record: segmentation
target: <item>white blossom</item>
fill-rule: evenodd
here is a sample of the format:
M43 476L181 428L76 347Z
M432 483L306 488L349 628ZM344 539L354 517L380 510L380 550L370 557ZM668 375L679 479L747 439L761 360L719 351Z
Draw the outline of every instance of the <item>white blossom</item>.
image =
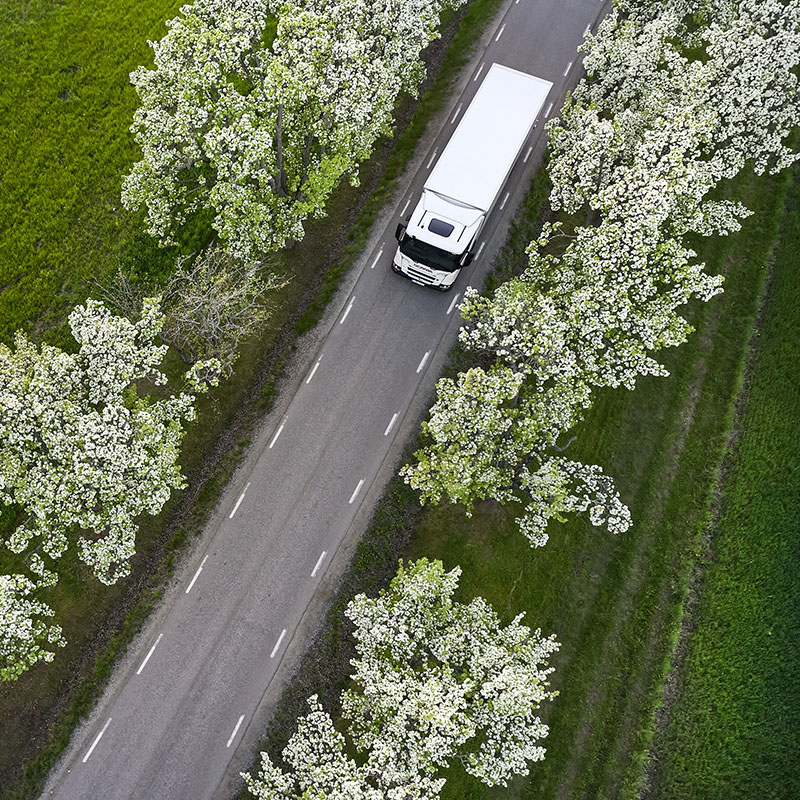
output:
M141 67L130 75L142 102L131 126L144 155L125 179L121 200L129 208L146 207L149 231L168 243L194 214L206 208L214 214L213 224L230 253L249 261L265 251L280 248L288 238L302 239L304 219L322 216L326 199L345 174L357 184L359 163L368 157L378 136L391 134L392 111L400 91L414 92L425 71L418 55L438 35L436 27L441 10L459 5L464 0L336 0L296 0L276 6L277 32L272 43L264 39L272 15L265 0L198 0L181 8L181 15L168 23L168 33L158 42L151 42L155 58L154 69Z
M6 545L15 552L23 552L34 539L41 539L41 552L56 559L75 541L81 558L103 583L112 583L127 574L135 549L136 517L144 512L157 515L173 490L185 485L177 462L184 422L194 419L195 394L218 382L219 363L212 360L195 364L186 377L191 390L156 400L137 394L136 381L147 381L156 386L166 383L166 377L158 368L167 346L154 344L164 319L158 309L158 298L145 299L141 320L135 323L113 315L98 301L90 300L74 309L68 320L79 349L72 354L46 344L38 348L18 331L14 350L0 344L0 502L19 505L30 516L9 536Z
M53 616L53 610L45 603L29 598L38 586L23 575L0 575L0 680L13 680L38 661L52 662L54 655L53 651L47 649L46 645L57 647L65 645L60 626L49 624L45 619Z

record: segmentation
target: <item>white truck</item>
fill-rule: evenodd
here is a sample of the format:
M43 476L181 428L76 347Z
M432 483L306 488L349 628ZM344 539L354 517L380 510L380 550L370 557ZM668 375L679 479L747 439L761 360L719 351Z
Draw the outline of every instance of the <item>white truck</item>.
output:
M416 283L447 291L452 287L461 269L471 262L478 237L514 165L553 83L494 62L425 183L421 197L413 212L397 226L395 236L399 243L392 262L393 270Z

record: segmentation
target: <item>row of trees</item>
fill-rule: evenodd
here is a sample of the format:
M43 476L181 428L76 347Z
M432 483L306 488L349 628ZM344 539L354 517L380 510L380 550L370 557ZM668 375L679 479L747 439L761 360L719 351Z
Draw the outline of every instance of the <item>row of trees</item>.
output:
M196 395L219 383L220 363L215 358L196 362L185 375L183 391L155 399L141 390L157 391L168 379L159 368L168 346L155 343L164 322L157 298L146 298L140 320L134 322L111 313L101 302L90 300L73 310L68 321L78 349L71 353L43 343L39 348L19 331L13 349L0 344L0 500L26 518L7 538L4 544L15 553L24 554L32 577L20 573L0 576L0 679L13 679L38 660L51 661L54 653L45 646L65 644L59 626L48 623L53 610L33 596L36 590L55 584L57 577L54 565L70 546L77 547L80 558L103 584L112 584L130 573L130 558L135 554L136 519L141 513L158 514L173 490L185 486L177 460L186 422L194 420Z
M401 90L413 94L425 71L419 54L438 34L436 28L441 11L460 5L464 0L406 0L394 3L371 0L289 0L271 8L264 0L196 0L168 23L168 33L158 42L151 42L155 56L154 69L140 67L130 77L142 101L131 126L144 155L124 181L122 200L129 209L146 208L149 232L170 243L196 213L212 214L214 227L229 253L246 260L283 246L287 239L302 239L304 219L323 216L326 199L345 173L357 184L359 163L368 157L378 136L391 134L392 112Z
M693 329L679 311L692 298L705 301L722 291L722 276L708 276L688 243L691 236L728 235L750 212L739 203L718 199L714 189L750 164L757 172L782 170L799 157L787 144L791 131L800 121L797 68L800 63L800 3L796 0L710 0L701 7L682 1L662 4L622 0L582 46L587 75L549 126L552 209L569 214L568 223L549 224L528 249L529 263L524 272L484 298L470 288L460 309L468 324L459 333L463 346L492 360L489 369L476 367L437 384L437 399L423 428L428 441L402 473L426 503L446 497L470 510L476 499L489 498L526 505L517 522L534 546L547 542L547 521L569 511L589 511L590 522L620 533L630 526L630 516L608 476L598 467L566 459L560 441L591 405L594 391L600 387L634 386L638 376L668 374L654 355L661 349L682 343Z
M351 800L435 800L445 782L438 772L455 762L487 785L506 785L514 775L528 774L528 765L545 757L540 741L549 731L537 715L540 704L556 695L548 689L548 657L559 648L553 636L546 638L521 623L522 614L504 627L492 607L479 597L466 604L453 601L461 569L445 572L441 562L422 559L401 567L389 586L377 599L358 594L344 612L353 624L357 650L351 687L340 695L348 737L339 732L315 695L309 698L310 713L299 720L298 727L282 754L285 767L276 766L264 752L258 776L243 775L251 793L262 800L300 800L304 798L347 798Z

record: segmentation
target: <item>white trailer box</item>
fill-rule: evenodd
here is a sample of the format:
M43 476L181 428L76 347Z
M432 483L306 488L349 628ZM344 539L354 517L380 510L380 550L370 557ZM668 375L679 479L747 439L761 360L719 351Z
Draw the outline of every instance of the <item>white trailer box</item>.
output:
M461 268L470 262L478 236L498 197L541 110L552 83L496 63L491 67L426 181L419 202L405 224L398 225L396 233L399 244L393 260L393 269L416 283L446 291L452 287Z

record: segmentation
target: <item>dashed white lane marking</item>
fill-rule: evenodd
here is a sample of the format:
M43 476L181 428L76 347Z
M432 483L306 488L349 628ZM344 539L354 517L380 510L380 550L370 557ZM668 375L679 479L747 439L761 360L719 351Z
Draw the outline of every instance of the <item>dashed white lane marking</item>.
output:
M531 147L533 146L529 147L524 157L523 162L526 163L532 151L533 147Z
M410 203L411 198L409 197L403 207L400 213L401 217L404 215Z
M460 296L460 293L454 296L447 310L446 315L450 315L454 308Z
M109 717L102 729L100 731L82 760L82 763L86 763L100 740L103 735L111 722L113 718Z
M241 503L250 485L250 482L248 482L239 497L233 509L229 515L229 519L233 518ZM275 437L277 439L277 433ZM284 426L282 424L281 428Z
M504 197L502 201L500 206L500 210L502 210L505 206L505 205L509 198L510 194L511 193L507 192Z
M475 259L477 260L480 256L485 246L485 241L483 241L480 246L476 254Z
M319 557L313 570L311 574L312 579L316 575L328 551L323 550Z
M485 66L485 62L482 62L474 78L473 77L473 82L477 80Z
M553 105L552 101L548 106L544 116L547 118L552 110L553 106Z
M229 749L244 719L244 715L241 715L238 720L227 742L226 747Z
M272 449L272 448L276 442L283 430L285 425L285 419L280 425L273 437L269 445L268 449Z
M305 382L308 385L311 381L320 364L321 358L315 363L315 364Z
M384 432L384 436L387 436L391 430L398 416L398 413L394 413L391 419Z
M434 161L436 157L438 151L438 147L437 149L434 149L433 153L426 167L426 169L430 169L430 168Z
M203 559L200 566L199 566L190 583L185 590L185 594L188 594L191 590L194 584L202 571L204 565L209 555L205 555Z
M450 119L451 124L455 122L456 119L461 111L463 104L462 102L461 104L459 104L451 120Z
M279 637L270 654L270 658L274 658L287 632L285 628L284 628L281 633Z
M354 490L348 502L351 504L353 503L357 496L364 483L364 479L360 479L358 484Z
M154 652L156 648L163 636L163 633L160 633L157 638L155 642L150 649L141 664L136 673L139 676L143 670Z
M380 259L383 253L384 249L384 247L382 246L371 265L370 269L374 269L376 265Z
M430 354L430 351L426 351L419 364L416 370L417 374L421 372Z
M505 22L501 27L495 39L495 42L497 42L501 36L506 26Z
M584 38L585 38L588 33L590 32L591 28L590 24L589 26L588 24L583 34Z
M354 301L355 297L353 296L350 301L341 319L340 320L339 325L344 323L352 308Z
M566 77L572 67L574 62L570 61L565 70L563 74L564 77Z

